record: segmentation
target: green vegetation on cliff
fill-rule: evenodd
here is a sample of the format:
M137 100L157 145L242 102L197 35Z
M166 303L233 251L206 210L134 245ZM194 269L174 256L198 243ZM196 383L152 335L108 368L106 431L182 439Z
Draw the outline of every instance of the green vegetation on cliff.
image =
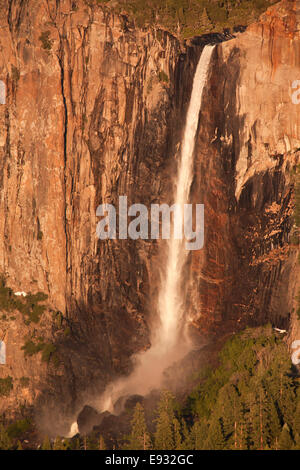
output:
M59 360L56 349L55 345L52 343L45 343L42 337L38 339L36 343L33 338L29 338L21 348L24 352L24 356L32 356L42 351L41 361L49 363L51 359L56 367L59 365Z
M271 327L247 330L228 341L220 354L220 365L217 369L208 371L206 377L189 397L184 415L193 417L193 424L191 428L191 437L195 447L201 449L279 449L281 436L288 431L292 449L300 449L300 430L299 425L300 415L300 398L299 379L293 373L291 360L286 344L272 332ZM199 432L207 437L201 441L198 435Z
M26 297L20 296L16 296L11 288L6 285L6 279L2 274L0 277L0 311L13 312L11 311L17 310L24 315L24 318L27 323L38 323L41 317L46 310L46 306L40 303L43 302L49 297L47 295L41 292L34 294L29 293Z
M9 438L14 439L21 437L32 428L32 424L31 422L28 418L24 418L16 421L10 425L8 426L7 431Z
M156 410L149 417L149 409L146 416L142 404L138 403L133 411L127 436L122 435L120 430L118 442L113 443L114 448L133 450L145 449L166 450L218 450L281 450L285 449L300 450L300 379L293 367L287 346L282 336L274 332L271 326L247 329L229 339L219 354L219 365L214 368L205 368L199 372L198 384L181 405L176 400L170 391L163 391ZM58 437L51 443L47 437L40 444L42 449L64 450L112 448L108 443L111 438L95 430L90 435L71 439L62 439ZM24 435L29 432L31 422L23 418L14 424L8 423L7 427L0 426L0 448L15 448L24 446Z
M155 429L149 439L144 439L149 433L144 421L142 405L136 405L132 422L132 428L127 442L132 449L138 449L147 441L147 447L159 450L175 449L216 450L260 450L300 449L300 382L293 369L288 349L283 339L274 333L270 325L262 328L248 329L228 340L219 355L219 364L217 368L200 371L199 384L188 397L184 406L180 410L170 392L163 392L154 421Z
M123 0L103 1L99 0L99 4L105 4L110 6L119 12L126 12L135 19L137 25L141 27L149 25L156 25L172 32L180 35L185 38L210 32L222 32L224 28L232 28L235 26L246 25L256 20L271 4L276 3L272 0L171 0Z
M8 376L5 378L0 378L0 396L8 396L13 388L13 382L12 377Z

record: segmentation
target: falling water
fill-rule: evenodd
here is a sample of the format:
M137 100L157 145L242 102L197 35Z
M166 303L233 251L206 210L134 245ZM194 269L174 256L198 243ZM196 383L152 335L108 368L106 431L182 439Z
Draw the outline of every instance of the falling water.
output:
M143 353L138 354L135 358L136 362L134 372L128 377L117 381L109 385L99 400L92 400L91 404L101 411L107 410L113 412L115 402L119 397L132 394L143 394L160 385L164 370L172 364L182 353L183 349L179 347L178 336L182 322L184 306L181 291L184 263L185 265L187 253L184 245L184 241L171 238L168 245L167 262L165 274L162 280L158 303L160 325L157 329L150 349ZM207 79L210 61L214 46L208 46L204 48L199 61L194 78L192 92L186 122L177 177L174 201L182 207L188 202L193 173L193 158L195 143L203 92Z
M159 311L161 323L161 328L159 332L159 341L165 350L176 345L178 334L183 312L183 301L181 292L183 269L186 259L187 253L185 249L184 242L173 237L169 243L167 264L165 278L161 286L159 298ZM199 61L194 78L193 87L187 116L181 153L181 157L178 170L174 202L183 208L184 204L188 203L193 174L193 156L195 144L195 139L198 126L199 114L201 107L202 97L208 74L210 61L214 46L205 46Z
M181 287L183 280L183 270L187 254L183 240L178 240L172 237L168 244L168 248L166 270L162 280L158 301L158 306L160 325L156 328L150 349L136 356L136 365L133 373L125 379L121 379L109 386L102 397L102 409L113 410L113 402L123 394L137 393L144 394L160 384L164 371L168 367L186 351L186 346L183 341L178 342L178 336L182 322L184 307L181 292ZM203 50L195 73L191 97L187 115L175 190L174 201L182 207L188 202L193 173L193 158L195 143L203 92L207 79L210 61L214 46L207 45Z

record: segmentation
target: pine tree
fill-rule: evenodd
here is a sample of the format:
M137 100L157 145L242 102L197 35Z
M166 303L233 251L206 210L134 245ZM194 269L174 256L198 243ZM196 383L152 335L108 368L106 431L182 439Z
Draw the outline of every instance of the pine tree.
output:
M282 429L279 440L278 446L279 450L289 450L293 446L293 442L291 436L289 426L285 423Z
M205 441L204 448L207 450L222 450L226 449L226 442L223 433L221 422L219 417L213 417L210 423L207 440Z
M234 448L236 450L248 450L249 432L249 427L247 421L242 417L239 422L235 422L236 444Z
M145 418L144 410L143 406L139 403L137 403L134 410L133 418L131 422L131 432L128 439L128 444L126 445L126 449L131 450L146 450L149 444L149 440Z
M258 450L262 450L269 446L279 429L278 430L279 420L278 422L275 414L276 410L273 409L273 405L270 405L269 399L266 394L261 384L261 382L256 380L251 383L251 388L257 391L249 393L249 409L250 431L250 436L249 443L250 449ZM272 407L272 416L270 416L270 407Z
M250 448L251 438L251 424L249 420L249 410L246 405L248 393L248 390L244 392L246 394L244 398L242 394L239 404L238 418L236 424L237 439L237 443L236 450L247 450Z
M52 450L50 441L48 436L45 436L42 446L41 450Z
M106 450L105 442L103 437L102 434L99 438L99 450Z
M201 421L196 421L194 424L191 432L194 443L194 447L192 447L196 450L203 450L204 448L204 444L207 438L208 432L208 425L207 421L204 417Z
M15 450L23 450L21 442L18 440L17 445L17 449Z
M182 446L182 442L181 429L180 423L175 417L173 420L173 424L174 442L174 449L176 450L180 450Z
M174 413L175 405L175 401L174 397L171 392L167 391L162 391L161 398L158 407L156 423L155 440L155 449L160 450L174 450L174 425L175 411Z
M294 387L289 375L290 369L290 360L288 360L283 357L280 364L281 368L279 372L279 389L278 398L277 402L284 422L291 428L293 427L294 419L296 411L296 399Z
M293 424L293 431L294 435L298 434L300 437L300 400L298 397L298 401L295 413Z
M199 26L200 26L202 30L209 31L212 29L213 29L213 25L208 15L207 10L208 9L204 8L203 12L199 19Z
M220 391L215 409L215 413L218 412L219 417L222 417L222 426L223 434L227 441L228 448L234 450L246 448L244 444L245 428L243 421L243 413L242 406L238 392L237 387L230 383L224 386Z
M10 438L3 425L1 423L0 425L0 450L9 450L11 449L13 444Z
M265 425L267 428L267 442L270 448L274 446L274 444L276 445L275 441L279 439L281 428L280 422L277 410L275 405L272 399L270 398L266 405L267 413L267 421Z
M66 450L66 446L67 447L65 442L63 442L63 441L60 437L56 437L56 438L53 445L53 450Z
M172 419L166 410L162 410L157 418L157 422L155 434L155 450L173 450L174 448L173 426Z
M151 450L152 448L152 443L150 435L147 431L145 434L144 432L144 445L143 449L146 450Z
M182 422L182 439L181 450L190 450L194 449L194 441L193 437L192 432L190 432L185 421L183 419Z
M161 394L160 403L159 401L158 409L158 413L163 410L167 412L169 416L173 419L175 415L175 398L173 394L169 391L168 390L164 390Z
M76 438L75 441L73 440L72 450L80 450L81 448L80 439L78 438Z

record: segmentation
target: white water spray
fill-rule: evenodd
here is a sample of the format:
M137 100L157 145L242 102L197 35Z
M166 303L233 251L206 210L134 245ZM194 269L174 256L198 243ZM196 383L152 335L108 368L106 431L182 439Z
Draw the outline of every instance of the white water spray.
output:
M167 267L164 281L162 284L159 296L159 310L161 325L158 340L163 350L168 350L173 347L176 346L182 318L183 314L183 301L181 292L183 268L186 261L187 253L184 245L184 241L173 238L169 241ZM174 202L183 208L188 203L193 174L193 158L196 134L198 126L199 114L201 107L203 91L206 84L210 61L214 46L206 46L202 53L195 73L192 92L187 116L185 129L177 178Z
M101 411L107 410L113 413L113 405L119 397L134 394L146 394L152 389L160 385L165 369L181 357L184 351L184 347L179 347L179 335L184 315L184 303L181 289L184 265L186 261L187 253L185 247L184 240L179 240L172 238L168 244L167 262L165 274L162 282L158 300L158 305L160 324L152 341L152 347L144 353L140 353L135 357L136 365L133 373L127 378L118 380L108 386L101 398L91 404ZM210 62L214 46L209 45L204 48L199 61L194 78L192 92L186 122L177 177L174 201L183 208L184 204L188 203L193 174L193 158L195 143L203 92L207 79Z

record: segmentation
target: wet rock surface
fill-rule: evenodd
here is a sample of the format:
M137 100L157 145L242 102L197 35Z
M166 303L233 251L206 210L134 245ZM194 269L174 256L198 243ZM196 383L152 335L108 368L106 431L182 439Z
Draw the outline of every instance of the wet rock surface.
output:
M156 320L156 298L166 254L165 242L122 240L98 241L96 235L96 207L105 202L117 205L119 195L127 195L129 204L172 203L173 182L195 67L205 43L217 42L201 113L195 155L194 179L191 196L192 202L205 204L205 246L202 251L190 253L184 285L186 292L186 310L195 342L201 344L249 325L271 322L279 328L291 328L291 340L298 335L294 298L299 284L298 247L291 243L294 181L292 171L299 160L300 136L299 110L291 99L291 86L285 77L299 78L299 14L294 1L284 1L271 7L256 24L234 35L205 36L183 44L165 31L138 29L123 16L113 15L108 9L78 1L76 10L69 1L38 3L0 0L0 76L7 88L6 105L0 105L0 270L6 274L10 286L17 291L43 291L49 295L49 308L63 315L63 329L56 333L51 314L45 317L42 328L55 343L60 359L59 368L40 363L40 356L25 359L20 350L27 332L20 317L12 329L0 319L0 333L8 331L8 364L0 369L1 378L11 374L16 381L26 375L35 384L19 394L15 386L8 403L12 410L23 403L36 405L41 427L49 433L66 432L76 416L84 409L81 426L91 419L97 421L99 415L84 407L89 397L99 395L110 381L132 370L131 355L149 347L151 329ZM8 406L2 401L0 411Z

